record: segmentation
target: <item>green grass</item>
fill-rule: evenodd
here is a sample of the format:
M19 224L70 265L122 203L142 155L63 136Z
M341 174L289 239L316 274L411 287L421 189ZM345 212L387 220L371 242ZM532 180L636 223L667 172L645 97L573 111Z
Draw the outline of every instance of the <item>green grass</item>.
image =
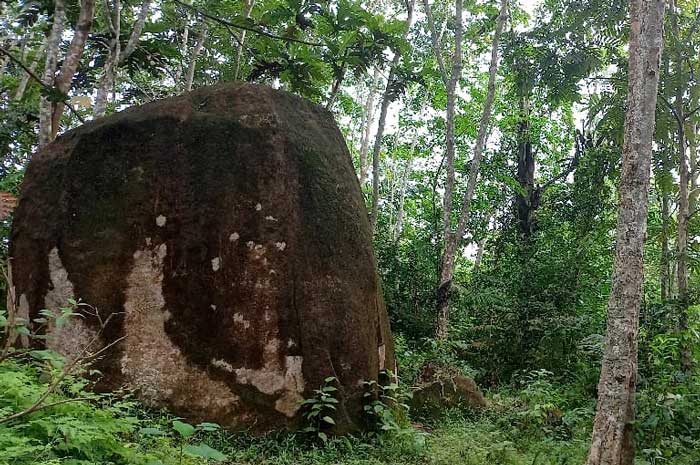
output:
M502 391L490 396L491 406L481 413L454 410L445 413L443 418L431 422L424 420L391 435L332 438L324 445L301 434L274 434L256 437L243 433L197 431L184 441L172 427L174 418L166 413L150 411L126 396L106 396L86 393L85 382L76 377L67 380L49 400L53 402L88 395L89 400L66 403L31 414L19 421L0 424L0 465L86 465L90 464L197 465L214 462L181 452L181 445L205 443L227 455L225 463L242 465L571 465L584 463L593 411L590 400L577 404L565 397L566 389L539 379L517 393ZM36 365L11 361L0 362L0 418L28 407L46 388L46 374ZM687 448L669 454L640 446L638 464L697 465L700 461L700 451Z

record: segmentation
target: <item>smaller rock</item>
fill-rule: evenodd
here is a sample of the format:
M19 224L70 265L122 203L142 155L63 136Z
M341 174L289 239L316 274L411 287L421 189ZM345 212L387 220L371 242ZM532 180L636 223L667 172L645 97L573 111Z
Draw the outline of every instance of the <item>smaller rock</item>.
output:
M483 409L489 405L473 379L458 375L432 381L421 385L414 391L411 406L412 411L424 416L434 418L439 417L446 409L458 407L477 409Z

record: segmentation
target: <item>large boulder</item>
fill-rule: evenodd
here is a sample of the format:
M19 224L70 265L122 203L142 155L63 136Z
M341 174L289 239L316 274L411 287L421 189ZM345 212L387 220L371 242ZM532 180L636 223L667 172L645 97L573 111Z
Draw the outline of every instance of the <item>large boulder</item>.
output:
M99 318L87 312L63 328L49 331L48 344L71 358L97 334L101 347L122 338L97 365L103 374L98 388L130 387L144 401L190 419L214 421L233 428L249 428L260 431L298 426L299 404L330 376L338 378L338 431L355 429L361 414L362 380L376 380L382 369L394 369L393 345L375 264L366 209L346 145L330 113L291 94L256 85L223 84L141 106L87 124L65 134L35 154L27 169L11 238L12 275L19 308L33 317L43 308L58 309L74 297L92 305L99 311ZM101 335L99 321L113 317Z

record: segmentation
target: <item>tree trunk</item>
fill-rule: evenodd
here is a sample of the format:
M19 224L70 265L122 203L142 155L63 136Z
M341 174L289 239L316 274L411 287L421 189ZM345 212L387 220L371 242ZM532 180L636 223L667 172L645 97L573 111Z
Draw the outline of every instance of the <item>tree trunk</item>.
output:
M405 214L405 200L408 182L412 169L412 164L413 160L406 160L400 183L399 198L399 203L393 234L393 238L394 242L398 242L399 239L403 230L403 222Z
M535 211L539 206L540 191L535 184L535 159L532 148L532 144L530 132L529 107L528 95L522 95L520 99L520 120L518 123L518 148L517 171L517 179L522 191L516 194L516 212L521 233L527 238L531 236L534 231L534 215Z
M208 27L206 22L202 21L200 31L198 36L197 41L192 51L189 64L188 69L185 86L185 91L188 92L192 90L192 87L197 60L203 48L207 35Z
M471 203L476 187L479 169L482 158L490 122L493 103L495 96L495 82L498 66L498 50L500 37L507 18L508 0L501 0L501 6L492 44L488 86L486 99L483 108L469 172L469 176L459 215L457 229L455 234L451 234L449 230L445 229L445 247L440 272L440 281L437 292L437 311L436 338L443 339L447 338L449 323L449 307L452 284L456 263L456 254L462 243L470 213ZM448 170L454 171L454 166L448 166Z
M392 100L393 92L392 86L396 77L396 70L399 64L400 58L400 52L397 48L394 53L386 86L382 99L377 131L374 143L372 157L373 174L372 183L372 203L370 217L372 232L376 229L378 211L379 195L379 165L382 140L385 127L388 108ZM407 26L404 38L408 35L412 22L415 5L416 0L412 0L408 5L407 18L406 22Z
M108 55L105 63L103 72L98 85L93 112L95 117L101 117L105 114L109 91L112 87L114 82L116 66L119 61L121 48L120 42L121 8L120 0L113 0L113 7L110 11L109 1L105 0L103 4L105 11L105 17L112 37L110 41Z
M615 257L611 291L608 307L607 340L598 389L598 401L587 465L633 465L634 459L633 423L634 419L634 400L636 383L639 312L642 298L644 245L647 225L649 180L660 62L663 45L663 24L664 0L630 0L631 31L629 48L628 101L625 123Z
M671 274L670 267L670 260L669 237L670 232L669 195L667 192L663 191L661 194L661 206L662 228L660 237L661 245L660 279L661 293L661 299L663 303L670 298L670 278Z
M335 102L342 86L346 72L347 64L343 63L340 70L339 69L339 74L334 81L329 98L326 104L326 109L330 110Z
M487 241L487 237L485 237L479 241L477 247L477 251L474 262L472 274L475 274L479 272L482 261L486 243Z
M112 36L109 53L98 86L95 100L94 113L94 117L100 117L105 114L108 97L110 91L114 86L116 79L116 73L119 66L123 65L136 48L140 39L150 7L151 0L143 0L137 19L134 25L127 44L123 51L121 50L120 37L120 27L121 21L120 0L114 0L114 11L110 15L108 3L105 1L106 15L108 18L110 32Z
M688 283L688 232L689 210L689 174L685 130L685 123L686 117L684 109L683 98L687 82L684 77L683 57L680 50L676 45L675 61L676 67L675 74L678 80L674 103L677 126L677 135L679 166L679 195L677 237L677 275L679 316L678 321L678 329L682 334L688 330L688 314L689 306ZM682 338L680 353L680 362L681 370L685 373L689 373L691 369L691 351L686 341ZM675 37L680 37L680 30L677 17L676 2L672 0L670 3L672 32Z
M93 23L95 10L95 0L81 0L81 6L78 20L70 46L60 71L54 82L55 87L64 94L68 94L72 81L80 62L88 35ZM61 116L62 116L65 106L64 102L57 102L52 105L51 130L51 140L55 139L59 129Z
M19 83L13 98L16 101L20 101L23 97L28 85L31 78L30 74L25 72L22 76ZM39 49L36 53L29 67L32 72L35 72L42 57L44 53L46 47L46 43L42 43Z
M379 77L379 68L375 68L371 84L365 105L363 117L362 136L360 152L360 176L359 178L361 186L365 182L367 175L367 159L371 129L374 119L376 88Z
M42 82L47 86L53 87L57 68L58 59L61 37L63 33L65 17L65 5L64 0L55 0L54 5L54 11L52 28L47 41L47 51L46 60ZM52 140L52 102L48 100L45 96L40 97L39 112L39 146L43 146Z
M233 80L235 81L238 80L240 69L240 64L242 56L246 35L247 30L242 30L240 34L239 44L237 49L235 63ZM244 16L247 20L250 16L254 6L255 0L245 0Z

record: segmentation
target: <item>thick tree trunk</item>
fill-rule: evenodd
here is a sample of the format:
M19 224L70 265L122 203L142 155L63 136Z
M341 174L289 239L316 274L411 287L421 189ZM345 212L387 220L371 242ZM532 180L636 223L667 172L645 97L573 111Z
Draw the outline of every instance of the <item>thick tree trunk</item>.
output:
M60 43L64 28L65 14L65 5L64 0L55 0L54 5L54 11L52 28L47 41L47 50L46 59L42 81L47 86L53 87L57 68ZM52 141L52 102L48 100L45 96L40 97L39 112L39 146L42 146Z
M616 249L611 291L608 306L607 341L598 388L598 401L587 465L632 465L634 460L633 422L634 418L634 400L636 384L638 332L643 280L643 256L647 222L649 180L660 62L663 45L663 24L664 0L630 0L630 12L631 28L629 49L628 104L625 125L619 198Z
M68 94L72 81L80 62L88 35L93 23L95 10L95 0L81 0L81 6L78 20L70 46L60 71L54 82L55 87L64 94ZM55 139L59 129L61 117L66 105L62 102L56 102L52 107L51 130L51 140Z
M381 146L389 106L392 100L392 86L396 77L396 70L400 61L400 52L397 48L394 53L382 100L377 130L373 147L372 160L373 173L372 174L372 203L370 217L372 232L376 229L378 211L379 195L379 183L380 179L379 166ZM414 9L416 0L411 0L408 5L407 18L407 27L404 38L407 36L412 24Z
M360 176L359 178L361 186L365 182L367 175L367 159L371 129L374 120L376 89L377 83L379 80L379 68L375 68L370 88L368 90L368 94L364 109L362 130L363 132L361 141L360 156Z
M188 92L192 90L192 87L197 60L203 48L207 35L208 27L206 22L202 21L196 43L192 51L188 68L188 72L186 78L185 87L185 91Z
M456 233L452 234L447 228L445 232L445 248L441 265L440 276L440 281L437 292L437 312L436 337L443 339L447 337L449 324L449 307L452 284L456 263L456 255L462 243L470 213L471 203L476 187L480 165L482 159L495 96L495 82L498 66L498 50L500 38L507 18L508 0L501 0L500 11L492 44L488 86L486 100L483 108L469 172L469 176L459 215ZM454 166L450 169L454 171Z

